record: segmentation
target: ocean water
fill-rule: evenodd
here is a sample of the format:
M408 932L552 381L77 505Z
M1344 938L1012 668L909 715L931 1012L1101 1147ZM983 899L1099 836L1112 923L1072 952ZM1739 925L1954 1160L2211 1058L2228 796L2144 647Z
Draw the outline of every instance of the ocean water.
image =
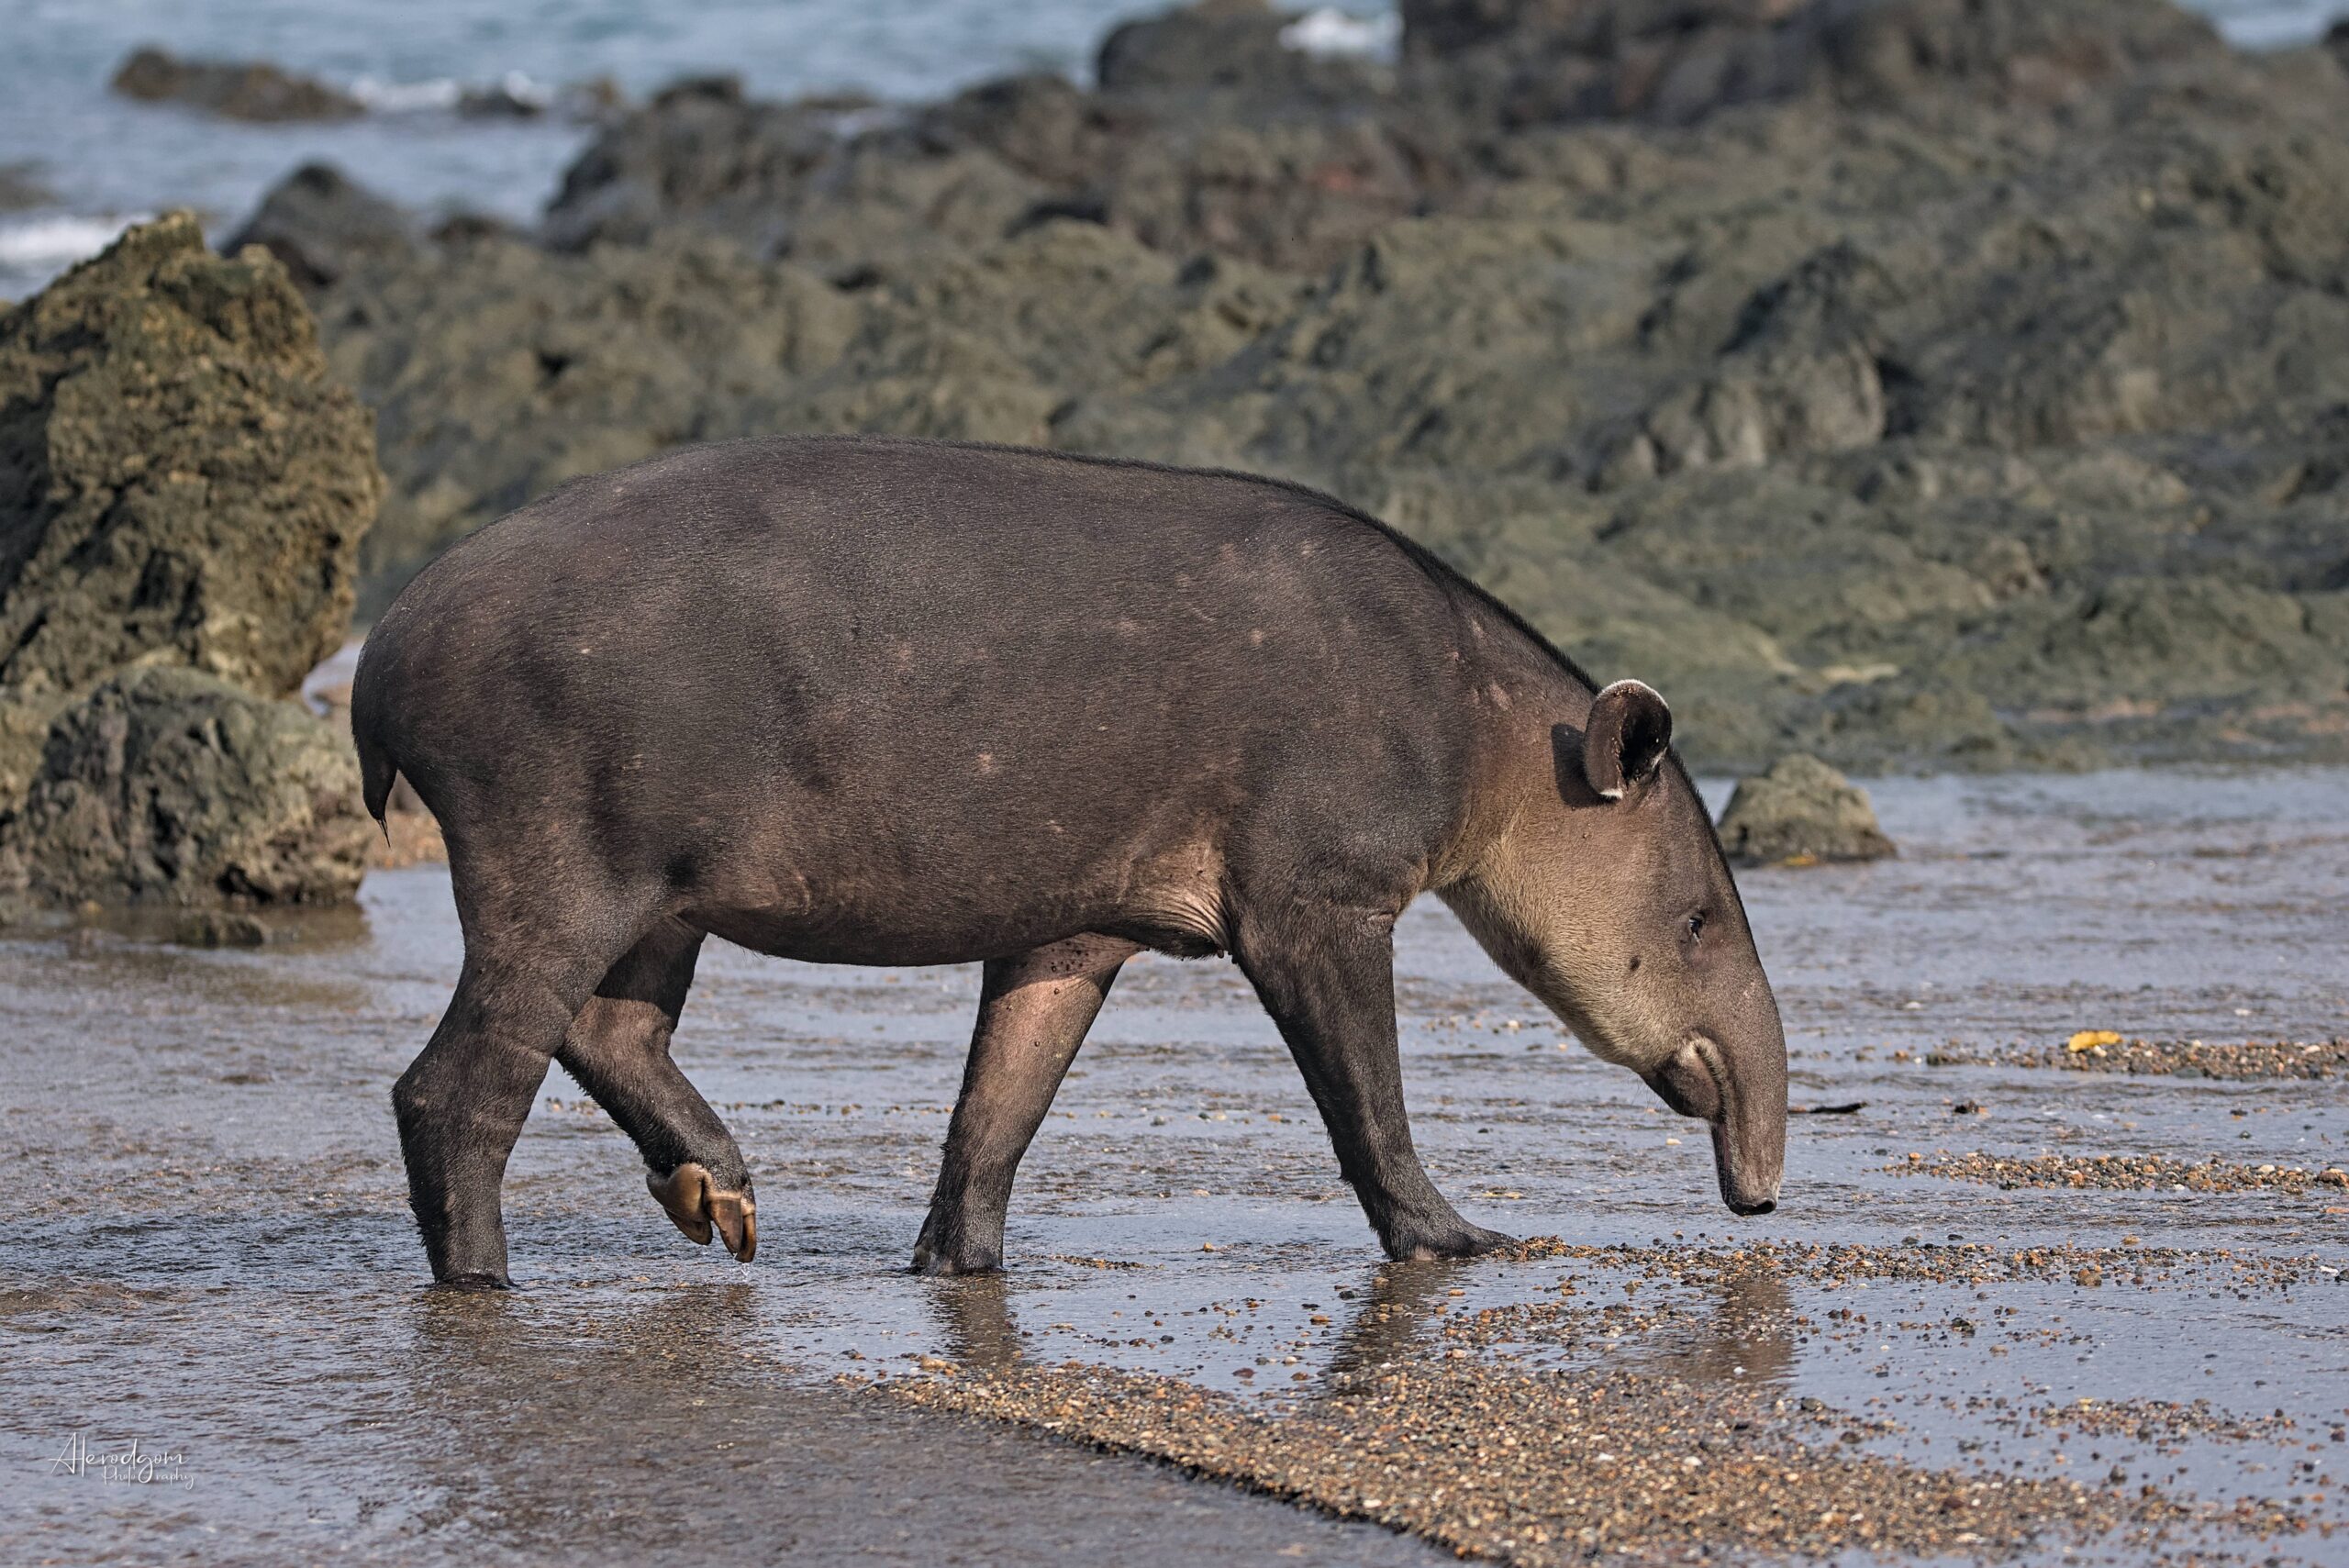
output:
M640 95L682 75L730 71L765 95L855 90L889 100L922 99L1005 72L1042 67L1084 77L1099 38L1117 21L1165 7L1160 0L405 0L390 6L338 0L0 0L0 169L49 193L35 206L0 214L0 299L21 296L107 241L127 222L169 206L193 206L217 234L235 227L271 184L302 161L328 160L395 200L428 212L472 210L528 221L541 208L588 132L570 123L462 120L445 107L458 86L513 82L529 92L607 76ZM148 43L195 58L262 59L349 87L384 108L360 120L325 125L242 126L111 96L106 83L125 55ZM2260 48L2304 40L2349 10L2349 0L2199 0L2238 42ZM1325 8L1373 19L1388 14L1389 0L1338 0Z

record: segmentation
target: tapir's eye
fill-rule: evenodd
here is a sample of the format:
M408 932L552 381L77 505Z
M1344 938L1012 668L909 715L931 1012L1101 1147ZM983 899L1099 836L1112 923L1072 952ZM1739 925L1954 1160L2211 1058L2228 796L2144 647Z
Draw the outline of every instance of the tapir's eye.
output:
M1700 937L1706 923L1706 915L1700 911L1692 914L1687 917L1687 934L1692 940Z

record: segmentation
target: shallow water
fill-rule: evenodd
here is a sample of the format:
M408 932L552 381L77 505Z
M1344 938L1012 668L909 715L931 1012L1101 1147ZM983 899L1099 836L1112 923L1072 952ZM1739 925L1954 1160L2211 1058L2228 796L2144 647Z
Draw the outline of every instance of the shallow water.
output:
M609 77L639 96L681 76L731 72L763 95L853 91L896 102L929 98L990 76L1038 67L1085 78L1100 39L1116 21L1165 8L1154 0L1033 0L1009 6L972 0L711 0L687 7L624 0L408 0L392 23L381 6L322 0L0 0L0 168L20 164L57 199L0 218L0 300L24 297L69 264L101 249L126 223L175 206L195 208L217 237L233 230L269 187L304 161L328 161L399 202L429 213L465 210L533 222L589 132L554 121L466 121L432 106L462 88L512 80L530 91ZM128 52L150 43L193 58L260 59L336 83L390 109L355 121L317 125L242 125L114 98L106 84ZM2236 43L2263 48L2308 40L2349 8L2339 0L2198 0ZM1301 0L1364 17L1392 14L1383 0Z
M98 934L0 944L0 1560L467 1560L507 1547L587 1561L1093 1560L1419 1561L1432 1549L1147 1467L898 1405L834 1379L1072 1360L1174 1377L1279 1411L1379 1362L1437 1354L1446 1316L1542 1299L1567 1277L1591 1308L1675 1307L1652 1328L1513 1348L1519 1364L1591 1357L1815 1401L1867 1423L1866 1451L2014 1474L2121 1472L2189 1501L2288 1500L2313 1525L2349 1525L2333 1431L2349 1413L2349 1193L2003 1190L1886 1171L1910 1154L2156 1154L2321 1168L2349 1162L2349 1084L2111 1076L1921 1062L1934 1047L2048 1041L2089 1026L2160 1038L2326 1040L2349 1018L2349 773L1886 781L1872 787L1903 859L1872 867L1747 873L1742 884L1787 1019L1797 1104L1865 1102L1857 1115L1796 1118L1781 1210L1739 1221L1717 1204L1704 1137L1546 1024L1437 907L1415 908L1397 939L1408 1087L1429 1168L1466 1214L1515 1233L1624 1248L1598 1257L1383 1270L1286 1053L1228 964L1131 963L1021 1173L1002 1282L930 1282L904 1273L960 1069L975 972L818 970L712 946L678 1039L678 1056L740 1138L759 1179L763 1246L747 1268L685 1242L647 1198L632 1147L557 1071L522 1138L507 1185L517 1293L455 1299L424 1290L385 1096L445 1000L460 956L445 873L433 867L372 876L362 915L256 952L184 951ZM2120 1248L2125 1237L2172 1262L2140 1284L2050 1277L1823 1284L1798 1272L1727 1290L1675 1270L1707 1245L1855 1242L1916 1260L1965 1246ZM2020 1412L2087 1401L2200 1399L2254 1428L2146 1441L2060 1435ZM2220 1560L2343 1561L2349 1537L2214 1542ZM87 1455L177 1456L140 1481L58 1463L78 1433Z

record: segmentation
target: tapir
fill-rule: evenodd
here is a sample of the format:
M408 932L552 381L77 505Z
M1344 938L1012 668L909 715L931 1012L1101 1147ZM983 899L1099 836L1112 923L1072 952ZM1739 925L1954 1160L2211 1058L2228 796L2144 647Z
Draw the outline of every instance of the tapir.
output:
M750 1259L758 1240L752 1176L733 1137L671 1058L671 1040L707 937L799 961L870 965L982 964L978 1019L915 1266L936 1274L997 1270L1014 1173L1122 964L1140 951L1236 961L1294 1057L1349 1184L1390 1258L1474 1255L1508 1239L1463 1219L1422 1170L1406 1113L1391 973L1397 917L1421 893L1443 899L1488 953L1600 1057L1635 1072L1675 1112L1709 1122L1721 1198L1741 1215L1772 1210L1782 1177L1787 1084L1781 1018L1709 814L1673 751L1666 703L1635 680L1601 688L1501 603L1399 533L1326 495L1266 478L1008 448L894 439L785 437L692 448L567 484L461 541L419 573L373 627L359 662L351 709L367 806L379 820L403 776L442 828L465 954L452 1000L392 1095L416 1216L436 1280L474 1289L508 1284L502 1174L550 1062L559 1062L637 1143L653 1195L685 1235Z

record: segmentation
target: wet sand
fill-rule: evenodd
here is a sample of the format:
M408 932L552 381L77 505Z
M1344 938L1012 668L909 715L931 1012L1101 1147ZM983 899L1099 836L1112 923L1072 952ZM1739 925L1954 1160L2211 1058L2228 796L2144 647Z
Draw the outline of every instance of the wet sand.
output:
M194 951L99 932L0 943L0 1558L28 1562L467 1561L518 1551L582 1561L1430 1561L1461 1548L1512 1561L1740 1559L1755 1551L1886 1560L2343 1562L2349 1521L2349 1195L2321 1174L2349 1162L2349 1089L2330 1062L2349 1014L2349 773L1898 781L1870 786L1904 858L1876 866L1746 873L1742 883L1788 1021L1796 1103L1860 1110L1796 1118L1781 1210L1740 1221L1718 1206L1704 1136L1564 1039L1431 906L1405 920L1398 952L1408 1087L1430 1169L1471 1218L1543 1242L1474 1264L1382 1267L1287 1058L1230 966L1144 958L1129 968L1022 1173L1002 1281L933 1282L904 1273L962 1062L974 972L813 970L721 949L706 960L677 1051L744 1144L761 1184L761 1258L745 1268L679 1238L645 1195L632 1147L555 1072L507 1179L516 1293L482 1299L424 1291L386 1095L445 999L459 951L444 873L429 865L373 874L361 917L286 929L264 950ZM2065 1071L2067 1037L2090 1028L2201 1051L2240 1071ZM2245 1181L2121 1182L2121 1168L2245 1171ZM148 1479L104 1467L136 1440ZM2007 1165L2055 1182L1956 1179Z

